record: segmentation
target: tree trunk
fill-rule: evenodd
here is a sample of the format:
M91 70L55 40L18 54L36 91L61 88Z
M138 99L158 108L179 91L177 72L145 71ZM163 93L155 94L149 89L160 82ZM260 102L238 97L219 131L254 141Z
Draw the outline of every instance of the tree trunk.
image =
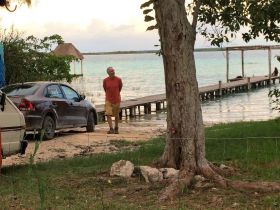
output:
M196 171L198 165L208 162L205 159L204 132L198 86L196 76L194 54L195 32L187 19L187 15L185 9L185 0L157 0L154 4L156 18L159 28L159 32L164 66L167 102L167 140L163 156L161 158L161 163L166 166L180 169L184 168L189 170Z
M188 21L185 6L185 0L154 0L154 8L159 31L160 40L164 66L167 102L167 134L164 152L158 163L162 166L180 169L179 178L168 186L160 196L160 200L173 199L176 195L180 193L182 187L189 186L194 175L200 174L207 178L212 180L220 186L225 188L230 187L234 189L243 190L280 191L280 183L260 182L252 182L232 181L227 179L220 175L222 171L206 160L205 155L205 139L198 85L196 78L196 74L194 54L194 47L196 35L195 27L196 23L192 26ZM195 2L200 5L199 1Z
M226 182L219 174L212 170L205 157L205 142L204 131L198 85L196 78L196 74L194 54L195 32L191 24L189 23L185 9L185 0L156 0L154 3L154 8L159 29L159 33L164 66L167 103L167 134L164 152L159 162L160 165L180 169L179 179L168 186L160 196L160 200L172 199L180 192L182 187L189 186L194 175L199 173L216 181L222 186L226 186Z

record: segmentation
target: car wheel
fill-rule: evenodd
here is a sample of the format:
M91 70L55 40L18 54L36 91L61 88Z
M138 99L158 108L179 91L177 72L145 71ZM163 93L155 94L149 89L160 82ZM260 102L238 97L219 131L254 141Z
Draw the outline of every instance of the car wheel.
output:
M87 125L86 129L88 133L89 132L94 132L95 128L95 125L93 112L90 112L88 116Z
M42 130L44 130L44 136L43 138L48 140L54 138L55 134L55 123L52 117L50 116L46 116L44 120Z

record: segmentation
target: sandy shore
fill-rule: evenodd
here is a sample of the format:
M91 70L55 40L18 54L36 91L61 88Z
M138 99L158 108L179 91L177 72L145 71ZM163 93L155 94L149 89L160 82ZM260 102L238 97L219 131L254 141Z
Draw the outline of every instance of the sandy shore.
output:
M111 140L141 141L146 141L165 132L166 128L166 123L163 121L137 121L135 122L124 122L120 123L119 128L119 134L107 134L108 126L107 124L101 124L96 126L96 131L93 133L89 133L85 132L85 129L76 129L71 131L63 132L59 132L55 138L51 140L44 141L40 144L39 149L35 157L35 162L47 161L52 159L67 158L75 156L83 155L87 154L105 152L110 152L117 151L117 149L114 145L110 144ZM29 162L30 155L34 152L35 143L34 140L30 140L27 149L26 154L21 156L15 155L7 158L3 160L3 167L8 166L20 164L25 164Z

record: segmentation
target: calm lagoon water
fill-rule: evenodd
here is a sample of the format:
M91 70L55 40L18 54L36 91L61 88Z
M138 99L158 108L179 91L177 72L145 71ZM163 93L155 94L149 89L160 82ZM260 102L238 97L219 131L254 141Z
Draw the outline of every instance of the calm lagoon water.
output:
M151 95L165 93L164 74L162 58L157 55L148 53L146 54L126 54L104 55L91 55L85 56L83 63L84 77L78 79L71 84L86 95L94 104L104 104L104 94L102 86L102 81L106 76L106 68L111 65L116 69L116 74L122 78L124 86L122 92L122 99L125 100ZM207 101L202 103L203 118L205 123L213 123L270 119L280 116L279 112L271 110L272 106L268 97L268 90L279 86L278 84L268 88L264 88L248 92L235 94L215 100ZM224 82L226 78L226 60L224 52L195 52L198 85L201 87L206 85L215 84L220 80ZM268 74L268 55L267 51L245 51L245 76L255 76ZM242 74L241 73L241 56L240 52L232 52L230 55L230 79ZM280 64L273 56L280 55L280 51L274 50L272 53L272 68L276 67L280 68ZM76 74L80 69L76 63L75 68ZM161 115L160 118L165 118L165 115Z

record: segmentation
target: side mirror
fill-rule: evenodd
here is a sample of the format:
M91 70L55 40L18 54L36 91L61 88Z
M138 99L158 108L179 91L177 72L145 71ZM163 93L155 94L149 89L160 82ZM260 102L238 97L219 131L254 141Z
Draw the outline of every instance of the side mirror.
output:
M85 100L86 96L82 94L81 96L80 94L80 101L83 100Z
M5 108L6 94L4 93L2 93L0 103L2 113L3 112Z

